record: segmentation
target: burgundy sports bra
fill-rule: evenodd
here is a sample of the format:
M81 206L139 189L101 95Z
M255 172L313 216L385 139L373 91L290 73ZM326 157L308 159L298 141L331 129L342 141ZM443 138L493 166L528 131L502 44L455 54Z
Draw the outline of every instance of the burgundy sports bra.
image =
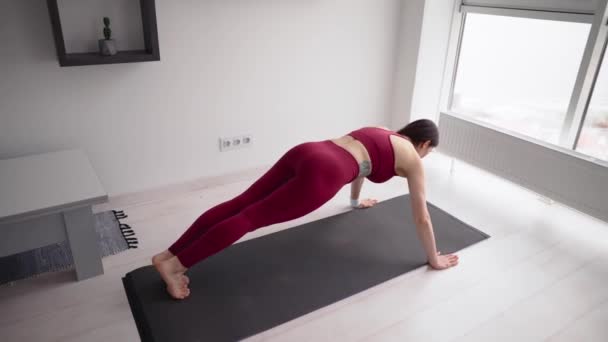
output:
M402 136L396 132L376 127L366 127L350 132L349 135L362 143L368 152L371 160L371 173L366 177L371 181L375 183L382 183L387 181L396 175L395 168L395 163L394 152L390 137L392 135Z

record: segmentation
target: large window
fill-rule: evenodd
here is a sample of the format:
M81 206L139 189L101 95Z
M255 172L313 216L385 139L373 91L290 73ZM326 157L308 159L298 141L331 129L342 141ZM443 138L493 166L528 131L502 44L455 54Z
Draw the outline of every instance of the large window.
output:
M608 58L608 54L605 54L599 74L596 80L594 91L589 104L585 121L577 145L577 151L581 152L600 159L608 161Z
M585 23L558 21L468 13L465 22L450 111L492 124L501 128L554 144L558 143L585 48L591 25ZM607 98L605 89L595 108L606 115ZM580 149L596 147L600 140L593 138L596 142L579 144ZM608 75L604 75L604 86L608 88ZM598 134L587 131L584 136Z

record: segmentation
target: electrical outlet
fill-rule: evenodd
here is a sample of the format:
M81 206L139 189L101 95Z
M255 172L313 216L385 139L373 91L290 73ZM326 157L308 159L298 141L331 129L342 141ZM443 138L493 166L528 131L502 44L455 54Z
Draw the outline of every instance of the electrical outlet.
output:
M243 147L246 147L252 144L252 135L240 135L242 136L229 137L219 138L219 145L220 151L224 151L231 150Z
M244 135L242 138L242 144L245 145L251 145L252 141L252 139L251 135Z
M229 138L220 138L219 141L220 147L219 145L220 151L225 151L231 149L232 145L232 140Z

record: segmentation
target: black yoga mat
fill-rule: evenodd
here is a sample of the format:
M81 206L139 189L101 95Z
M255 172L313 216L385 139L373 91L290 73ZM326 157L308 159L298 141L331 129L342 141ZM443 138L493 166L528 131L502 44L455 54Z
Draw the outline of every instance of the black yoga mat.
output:
M143 341L230 341L239 340L261 332L346 298L426 264L424 251L418 239L411 215L409 196L405 195L381 202L369 209L350 211L236 244L192 267L187 273L190 279L191 296L184 301L170 300L161 278L151 265L131 271L122 279L136 324ZM438 247L444 254L451 253L488 238L487 234L469 226L429 203Z

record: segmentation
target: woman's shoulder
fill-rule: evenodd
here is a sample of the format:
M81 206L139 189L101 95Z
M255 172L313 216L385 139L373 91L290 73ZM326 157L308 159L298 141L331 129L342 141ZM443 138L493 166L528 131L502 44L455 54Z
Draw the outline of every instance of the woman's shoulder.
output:
M419 156L414 146L409 139L400 135L392 135L391 138L391 142L393 146L395 157L396 168L398 169L401 176L407 176L411 168L420 162Z

